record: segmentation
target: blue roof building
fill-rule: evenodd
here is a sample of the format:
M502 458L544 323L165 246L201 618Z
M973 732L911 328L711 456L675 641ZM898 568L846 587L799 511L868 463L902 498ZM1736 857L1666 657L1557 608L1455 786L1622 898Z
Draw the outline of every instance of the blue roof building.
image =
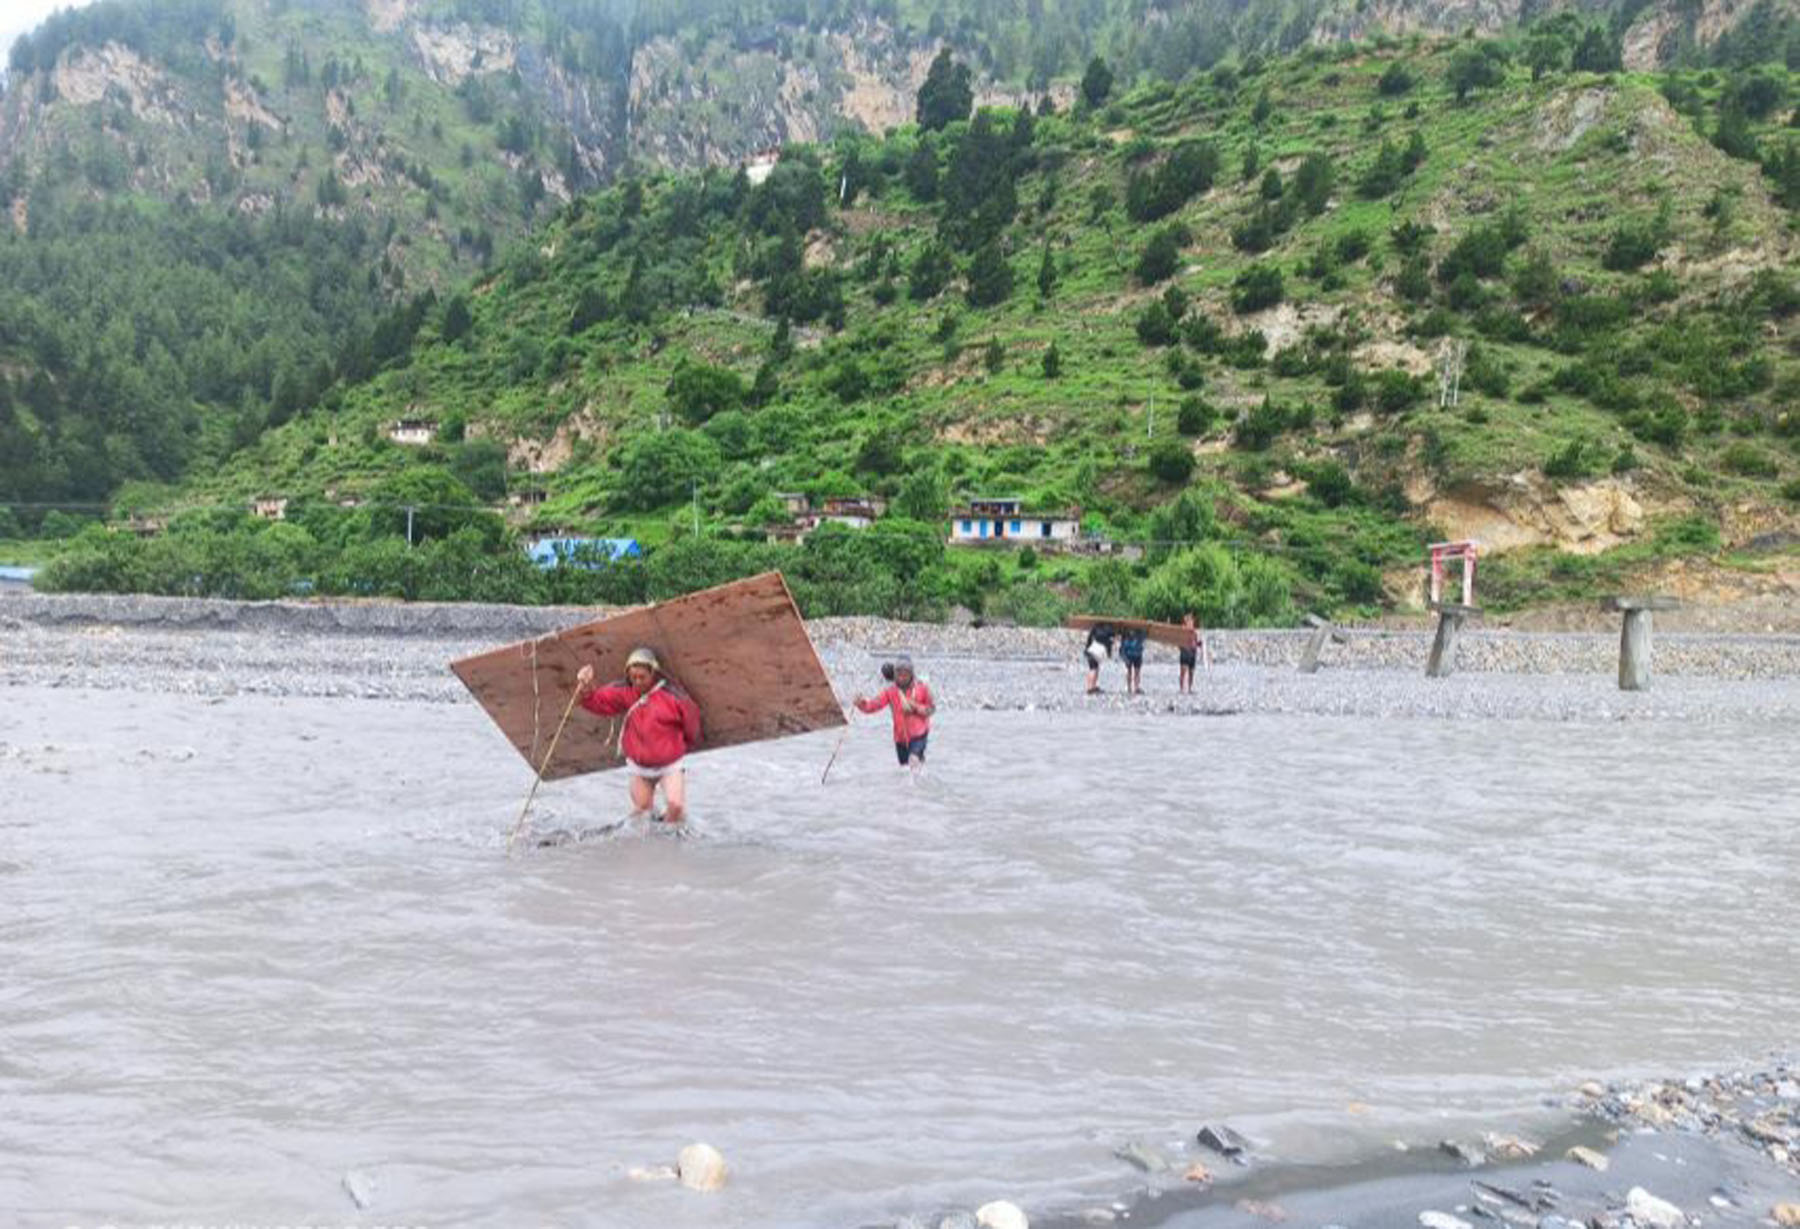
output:
M643 553L637 540L629 538L560 537L540 539L528 546L527 554L537 566L546 569L565 565L591 569L624 559L641 557Z

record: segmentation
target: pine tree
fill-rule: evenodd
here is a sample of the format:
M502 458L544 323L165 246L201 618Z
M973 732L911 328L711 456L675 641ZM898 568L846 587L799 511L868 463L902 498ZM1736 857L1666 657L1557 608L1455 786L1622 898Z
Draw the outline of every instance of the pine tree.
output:
M1041 365L1043 374L1046 379L1056 379L1061 375L1062 360L1058 344L1054 339L1042 357Z
M969 269L967 299L970 305L978 308L996 306L1011 296L1014 274L997 237L990 239L977 251Z
M967 119L973 107L974 97L970 69L957 61L947 47L938 52L918 93L916 115L920 127L926 131L938 131L957 121Z
M1097 108L1103 105L1111 93L1114 83L1114 74L1103 58L1096 54L1088 65L1081 81L1081 90L1084 99L1090 107Z
M1042 249L1042 256L1037 276L1038 291L1041 298L1047 300L1053 296L1058 276L1054 259L1049 242L1046 240Z

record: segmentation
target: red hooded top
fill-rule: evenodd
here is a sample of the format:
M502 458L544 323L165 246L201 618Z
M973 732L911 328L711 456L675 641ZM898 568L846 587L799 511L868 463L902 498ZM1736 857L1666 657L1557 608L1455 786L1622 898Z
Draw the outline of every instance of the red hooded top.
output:
M907 713L901 703L902 691L897 685L889 685L873 698L858 702L858 708L865 713L874 713L885 707L891 707L895 743L909 742L928 734L930 729L930 717L922 712ZM914 705L929 706L933 704L931 691L923 681L916 678L906 696Z
M687 694L666 681L660 681L642 695L634 687L622 682L595 689L582 697L581 704L589 711L606 717L626 713L620 744L626 759L650 769L669 766L697 746L701 737L701 718L696 704Z

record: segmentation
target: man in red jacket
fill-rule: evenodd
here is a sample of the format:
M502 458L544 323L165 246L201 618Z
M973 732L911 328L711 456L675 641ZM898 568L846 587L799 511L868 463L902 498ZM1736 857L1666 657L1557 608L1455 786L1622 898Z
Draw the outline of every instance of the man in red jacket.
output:
M929 687L915 676L910 658L902 656L894 664L893 682L872 699L856 696L854 702L863 713L873 713L885 708L891 708L896 755L901 766L915 764L919 769L924 766L931 716L936 709Z
M631 802L637 812L652 813L657 785L661 785L666 803L661 821L676 825L685 818L685 782L682 760L701 741L701 717L694 700L666 677L653 650L639 647L628 656L625 682L595 688L593 666L585 664L577 674L582 706L601 716L625 715L619 745L628 769Z

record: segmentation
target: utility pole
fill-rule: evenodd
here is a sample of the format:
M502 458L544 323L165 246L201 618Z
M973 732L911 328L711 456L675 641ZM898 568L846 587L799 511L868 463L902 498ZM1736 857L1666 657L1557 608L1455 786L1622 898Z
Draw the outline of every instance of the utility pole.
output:
M697 478L693 478L691 482L693 533L697 539L700 535L700 519L697 494Z
M407 543L410 549L414 544L414 520L415 506L411 505L407 505L405 510L407 515Z
M1152 440L1154 435L1154 407L1155 395L1152 391L1148 402L1146 420L1146 440Z

